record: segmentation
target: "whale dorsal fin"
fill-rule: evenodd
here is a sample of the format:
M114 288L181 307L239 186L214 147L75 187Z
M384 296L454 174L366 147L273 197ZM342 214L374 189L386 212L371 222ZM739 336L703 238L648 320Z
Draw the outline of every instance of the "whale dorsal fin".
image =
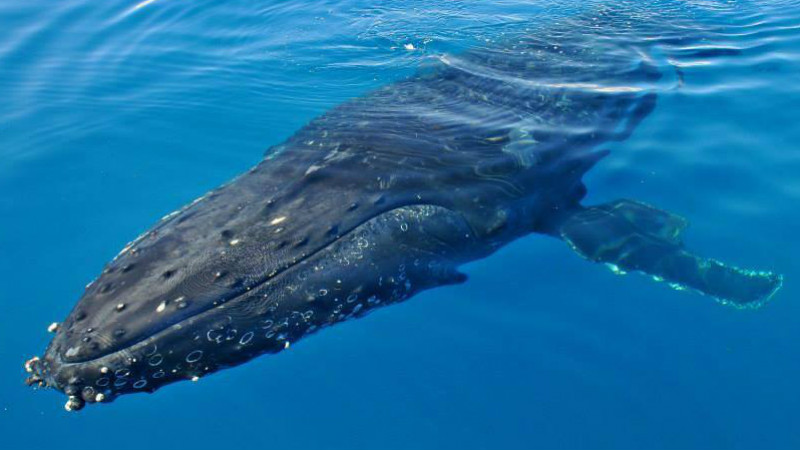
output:
M684 218L639 202L628 200L619 200L611 203L581 209L569 216L561 225L559 231L561 236L578 254L591 261L604 263L617 273L636 271L650 275L658 281L664 281L677 289L691 289L713 297L726 304L741 308L756 308L771 298L782 285L782 276L771 272L746 270L728 265L716 260L695 255L684 247L682 235L688 223Z

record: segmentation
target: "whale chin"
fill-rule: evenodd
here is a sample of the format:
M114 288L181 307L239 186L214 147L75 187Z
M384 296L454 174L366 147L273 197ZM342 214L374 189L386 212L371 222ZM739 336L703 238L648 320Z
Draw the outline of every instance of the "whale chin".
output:
M237 364L254 356L258 352L242 351L256 333L240 335L236 330L232 315L239 314L236 309L220 304L206 311L189 316L151 335L124 347L93 355L90 359L75 360L75 356L81 354L81 347L90 344L82 339L77 342L69 336L69 329L59 329L42 357L33 357L24 364L29 375L26 381L28 385L54 389L62 392L69 397L64 407L70 411L81 410L87 403L110 402L124 394L143 392L151 393L165 385L182 380L197 380L201 377L227 366ZM227 343L234 340L237 345L227 353L227 358L210 360L206 346Z

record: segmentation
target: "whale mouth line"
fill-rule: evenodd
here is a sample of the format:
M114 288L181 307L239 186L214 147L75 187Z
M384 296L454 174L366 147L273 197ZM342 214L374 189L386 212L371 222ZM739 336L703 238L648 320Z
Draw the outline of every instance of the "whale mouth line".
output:
M91 364L116 355L121 355L126 356L125 353L130 353L133 348L139 346L143 343L163 335L171 329L183 326L184 324L201 316L223 308L249 294L264 284L281 276L293 268L332 246L347 235L350 231L336 238L312 252L288 265L271 276L268 276L235 295L228 298L216 305L212 304L207 308L197 311L174 322L168 324L134 341L132 341L123 347L111 349L109 352L100 354L91 358L69 361L65 360L61 352L56 354L56 363L61 367L72 367L87 364Z
M253 292L266 283L277 279L299 265L310 259L351 235L354 231L364 224L379 217L397 210L411 206L428 205L439 206L432 202L403 202L369 217L355 224L343 233L338 235L334 239L281 269L271 276L268 276L239 293L228 298L218 304L196 312L171 323L167 323L162 327L138 339L127 344L123 347L113 348L108 352L90 358L77 360L67 360L61 351L52 356L54 361L59 367L73 367L85 364L92 364L116 355L132 357L131 349L169 332L173 328L182 326L188 322L200 316L219 310Z

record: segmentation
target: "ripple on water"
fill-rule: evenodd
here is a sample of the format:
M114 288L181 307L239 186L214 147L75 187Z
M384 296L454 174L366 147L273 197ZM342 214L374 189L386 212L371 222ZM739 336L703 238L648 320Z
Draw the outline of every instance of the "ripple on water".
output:
M68 285L64 260L77 254L99 262L113 244L131 235L150 220L243 171L260 159L263 150L287 137L309 119L348 99L412 74L420 66L435 71L438 63L454 68L464 61L457 56L470 49L495 47L609 1L220 0L0 1L0 217L14 217L19 224L12 233L0 233L13 255L61 255L56 262L35 261L51 272L31 270L14 295L24 299L41 284L42 272ZM680 32L643 34L634 38L673 48L644 57L664 75L654 82L624 85L603 82L567 85L563 79L536 79L564 89L631 90L658 95L657 107L626 141L607 144L611 152L587 177L588 203L633 196L688 217L692 244L717 256L754 266L794 267L796 210L800 199L800 1L657 1L658 13L695 16L710 38L700 42L682 42ZM436 359L453 363L451 369L482 348L482 359L497 354L508 356L497 384L514 382L516 363L536 368L519 376L519 392L537 396L563 375L579 387L583 384L617 394L643 416L654 413L645 400L652 381L697 383L698 407L713 408L704 400L731 376L709 366L729 363L746 345L732 332L717 340L702 330L725 330L719 323L727 320L746 326L743 316L721 316L703 309L701 302L658 299L658 290L634 278L606 283L605 275L571 258L560 243L530 239L484 263L459 295L464 297L437 308L437 302L412 303L427 311L438 311L431 326L460 346L457 352L444 345ZM717 379L681 380L663 360L680 363L687 354ZM609 33L590 45L612 52L627 49L631 35ZM98 380L98 386L131 385L145 390L153 383L121 373ZM786 378L776 357L747 377L765 375L771 386ZM654 320L650 308L677 320L690 312L700 319L677 331L667 322ZM514 119L482 110L452 118L455 122L471 116L499 127ZM275 334L269 321L257 333L249 332L234 337L242 347ZM630 15L645 19L656 13L646 1L625 4ZM705 414L710 434L741 433L746 426L714 428L713 414ZM33 296L51 311L64 311L63 297ZM153 378L163 377L161 353L147 355ZM210 357L198 350L181 356L186 364L201 364ZM480 65L459 67L485 77L502 76ZM758 391L758 382L747 385L746 392L729 390L744 398L774 391ZM451 378L433 388L442 397L453 389ZM427 379L403 393L432 390ZM97 443L114 440L96 426ZM413 357L440 342L421 342ZM35 248L49 234L55 248ZM506 80L521 90L531 80ZM682 332L705 339L680 342ZM407 329L407 324L383 322L386 328ZM472 369L480 372L487 364L476 361ZM308 386L290 386L293 396ZM629 290L610 290L617 285L636 286Z

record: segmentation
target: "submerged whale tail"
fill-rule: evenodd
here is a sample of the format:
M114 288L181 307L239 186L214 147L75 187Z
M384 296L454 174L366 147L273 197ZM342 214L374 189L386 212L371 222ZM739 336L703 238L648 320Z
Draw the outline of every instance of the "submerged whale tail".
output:
M606 204L582 209L571 215L561 224L559 231L561 237L581 256L591 261L605 263L615 272L637 271L650 275L657 281L664 281L677 290L692 289L738 308L757 308L770 299L782 286L782 276L771 272L745 270L728 265L716 260L698 256L685 249L681 234L688 224L684 218L639 202L628 200L620 200Z

